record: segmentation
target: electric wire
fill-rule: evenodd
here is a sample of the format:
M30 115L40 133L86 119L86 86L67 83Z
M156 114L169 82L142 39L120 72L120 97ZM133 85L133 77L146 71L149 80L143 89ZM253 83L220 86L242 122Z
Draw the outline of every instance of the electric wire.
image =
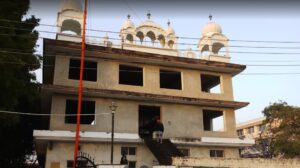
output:
M35 116L77 116L77 114L73 114L57 113L53 113L49 114L45 113L30 113L18 112L12 111L0 110L0 113L5 114L20 115ZM107 115L111 115L111 113L96 113L94 114L78 114L81 116L94 116Z
M223 47L238 48L248 48L267 49L296 49L296 50L300 49L300 47L295 47L277 46L254 46L236 45L228 45ZM207 46L211 46L212 45L202 44L202 45L194 43L188 43L178 42L174 42L174 44L192 46L197 46L199 47L207 45ZM13 28L4 26L0 26L2 28L8 29L12 29L28 31L32 32L32 30L22 28L18 28L14 27ZM154 44L161 44L157 41L143 41L143 43L141 44L153 44L152 46L150 45L148 46L155 47ZM53 34L57 34L57 32L42 30L36 30L39 32ZM95 38L97 39L98 38L102 39L106 37L104 36L98 36L90 35L86 35L86 37ZM196 49L178 49L176 50L185 51L199 51L200 53L200 50ZM115 40L121 42L123 38L119 38L109 37L109 40ZM2 36L6 36L4 35L10 36L12 34L0 34ZM19 35L15 34L12 36L19 36L21 37L23 35ZM141 42L138 40L131 40L134 42ZM283 53L269 53L272 54L283 54ZM111 31L101 31L104 32L108 33ZM260 54L264 54L268 52L264 52ZM244 53L241 51L237 52L240 53ZM256 54L258 52L251 52ZM300 54L298 53L291 53L294 54ZM35 37L30 37L33 38L37 38ZM23 36L24 38L27 36ZM80 37L79 35L78 37ZM247 51L246 53L248 53ZM231 52L232 54L232 51Z
M279 41L263 40L247 40L233 39L230 39L226 40L223 41L241 42L245 42L258 43L300 43L300 41ZM117 34L121 34L119 33L121 32L117 31L103 30L97 29L85 29L89 31L104 32ZM178 36L176 38L186 39L190 39L199 40L199 38L194 37L190 37ZM19 22L17 21L5 19L0 19L0 21L5 22L12 22L17 23ZM46 24L40 24L39 22L39 25L46 26L56 27L60 27L62 26ZM34 23L28 23L20 22L18 23L26 24L36 24ZM55 33L57 33L56 31ZM126 34L128 34L127 32Z

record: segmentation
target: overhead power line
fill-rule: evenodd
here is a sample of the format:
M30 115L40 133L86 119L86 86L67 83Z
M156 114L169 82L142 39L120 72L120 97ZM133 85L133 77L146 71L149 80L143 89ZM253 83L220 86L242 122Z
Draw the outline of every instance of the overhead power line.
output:
M275 46L254 46L236 45L229 45L223 47L241 48L252 48L269 49L300 49L300 47L289 47L283 46L285 47L279 46L281 47ZM28 31L32 32L32 30L30 29L20 28L12 27L14 28L4 26L0 26L2 28L8 29L12 29ZM190 43L174 42L174 44L193 46L199 46L199 44L195 43ZM48 33L57 34L57 32L41 30L36 30L39 32ZM97 38L105 38L102 36L96 36L86 35L86 37ZM160 42L154 41L156 42L148 41L144 41L142 42L147 43L160 44ZM117 38L109 37L110 40L116 40L120 41L122 40L121 38ZM98 31L109 33L113 32L112 31L100 30ZM141 42L138 40L133 40L133 41L137 42ZM182 50L188 50L190 49L179 49ZM200 51L198 50L190 50L192 51ZM293 43L299 43L297 42L290 42ZM0 35L4 35L6 34L2 34ZM204 44L202 45L206 45L208 44ZM7 35L9 35L8 33ZM237 41L236 39L235 41Z
M241 42L259 43L291 43L300 43L300 41L280 41L262 40L253 40L233 39L229 39L224 41ZM120 34L120 31L103 30L97 29L87 29L85 30L91 31L100 32L116 34ZM17 21L4 19L0 19L0 22L11 22L15 23L30 24L35 24L33 23L25 23ZM199 40L200 37L193 37L177 36L176 38L180 39L184 39ZM39 25L43 26L58 27L62 27L57 25L44 24L40 24Z
M10 111L0 110L0 113L3 114L19 115L32 116L77 116L77 114L73 114L57 113L53 113L49 114L45 113L28 113L20 112ZM80 116L92 116L107 115L111 115L111 113L96 113L94 114L80 114Z

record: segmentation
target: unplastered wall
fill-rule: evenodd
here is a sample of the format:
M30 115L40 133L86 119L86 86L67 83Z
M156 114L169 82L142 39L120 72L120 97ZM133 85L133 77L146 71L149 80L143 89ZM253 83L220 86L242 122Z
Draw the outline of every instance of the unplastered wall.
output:
M99 89L110 89L128 91L147 93L166 95L173 96L182 96L187 97L211 99L224 100L233 100L232 80L232 76L228 74L187 69L179 68L162 67L144 64L128 63L113 61L86 58L86 60L91 60L97 62L97 82L83 81L83 86L85 87ZM129 65L143 67L144 86L133 86L129 85L119 84L119 64ZM52 82L56 85L61 85L78 87L78 80L68 79L69 67L69 61L71 57L65 56L57 56L55 61L54 82ZM159 80L159 73L160 69L168 70L177 71L181 72L182 90L160 88ZM216 75L220 76L221 84L221 93L207 93L201 91L201 83L200 74L205 74Z
M67 160L73 160L74 147L74 143L60 142L52 142L51 149L49 147L47 148L46 163L46 168L51 168L51 164L59 165L62 168L67 168ZM120 164L121 154L121 147L136 147L136 156L127 156L128 161L136 161L136 167L141 167L139 166L145 165L152 168L153 163L157 162L155 158L152 154L147 147L142 144L129 144L123 143L125 144L114 144L114 159L113 164ZM109 143L82 143L78 145L80 146L80 151L88 154L95 159L95 164L110 164L110 157L111 147Z
M96 105L95 110L95 125L89 125L81 124L81 131L88 131L111 132L111 111L109 107L112 101L116 102L118 107L115 113L115 133L134 133L138 134L139 126L139 105L159 106L161 110L161 119L165 128L164 137L167 138L179 137L188 138L199 138L204 136L215 137L237 137L235 130L235 124L234 111L229 109L213 108L206 108L192 105L174 104L150 102L144 102L123 100L119 100L99 98L83 98L83 100L94 100ZM51 112L52 114L50 121L50 130L62 130L75 131L76 124L67 124L63 115L54 115L57 114L64 114L66 106L66 99L77 99L77 97L71 97L63 95L53 95L52 100ZM206 109L223 110L225 129L225 131L203 131L203 120L202 109Z

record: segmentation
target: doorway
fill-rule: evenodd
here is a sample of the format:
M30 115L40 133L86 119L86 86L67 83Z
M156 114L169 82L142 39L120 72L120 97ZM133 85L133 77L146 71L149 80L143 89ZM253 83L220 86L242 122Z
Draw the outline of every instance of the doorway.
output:
M141 138L150 138L152 137L153 129L156 119L160 119L160 108L161 107L157 106L139 105L139 134Z

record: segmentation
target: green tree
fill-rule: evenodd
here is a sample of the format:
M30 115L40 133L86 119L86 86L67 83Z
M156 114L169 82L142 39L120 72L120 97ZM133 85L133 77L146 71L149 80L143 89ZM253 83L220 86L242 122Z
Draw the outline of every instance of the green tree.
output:
M263 114L264 114L266 118L266 122L269 126L268 130L269 130L272 138L270 146L272 154L276 156L282 156L286 158L292 158L300 155L300 108L298 107L288 105L286 102L277 102L270 105L263 110Z
M2 111L14 111L26 113L37 113L39 110L39 99L38 84L33 70L40 68L40 57L34 54L35 52L36 42L38 38L38 32L34 29L38 24L39 20L33 16L25 18L29 8L30 0L1 0L0 3L0 83L0 112L0 132L1 136L0 141L0 163L1 167L24 167L24 156L32 152L33 144L32 131L36 125L37 121L37 117L19 115L5 114Z

